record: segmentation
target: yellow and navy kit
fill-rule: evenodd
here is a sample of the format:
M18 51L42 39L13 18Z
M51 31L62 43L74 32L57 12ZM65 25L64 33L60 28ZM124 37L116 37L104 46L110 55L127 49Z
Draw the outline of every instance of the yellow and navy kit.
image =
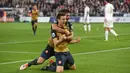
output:
M38 10L33 9L31 12L31 14L32 16L31 15L32 21L39 19L38 18Z
M69 42L65 41L63 41L63 42L59 44L56 46L54 46L54 49L56 61L56 65L59 66L64 66L65 64L66 61L68 63L66 64L70 66L74 65L74 60L70 52L69 51L68 47L67 46ZM52 39L59 39L60 35L61 36L66 34L59 33L54 30L53 31L51 27L51 33ZM65 27L61 29L64 29L66 31L70 31L71 33L72 29L72 24L68 22L66 22L66 26L63 26ZM54 23L58 25L58 22Z
M63 42L56 46L53 47L55 48L54 51L57 52L68 52L69 50L67 46L69 42L67 41L63 41ZM58 40L60 36L64 35L66 35L61 33L54 31L56 30L52 30L51 33L52 35L52 39L57 39ZM69 31L67 27L66 26L63 28L65 31Z
M73 27L71 23L70 22L66 22L66 26L64 28L68 29L70 32L73 31ZM48 43L51 47L55 47L54 46L52 39L52 33L51 36L48 41ZM53 23L51 24L58 25L58 21L56 21ZM51 33L54 31L55 33L56 31L53 30L51 26Z
M48 41L48 44L52 47L54 47L54 44L51 36Z

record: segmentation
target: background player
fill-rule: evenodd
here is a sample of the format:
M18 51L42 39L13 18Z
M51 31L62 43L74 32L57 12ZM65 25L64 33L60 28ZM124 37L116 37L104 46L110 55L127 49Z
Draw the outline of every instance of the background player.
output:
M3 22L6 22L7 15L5 10L1 10L3 11L3 15L2 18Z
M36 35L37 25L38 21L38 17L39 13L37 9L37 6L35 5L33 5L33 8L29 14L30 14L31 18L32 22L31 20L32 28L34 35Z
M105 6L105 15L104 22L105 36L105 41L108 41L108 35L109 31L115 36L117 37L117 40L119 35L113 30L113 10L114 8L112 4L107 2L111 1L109 0L108 0L104 2Z
M85 5L84 12L84 29L85 33L91 31L91 25L89 23L89 16L90 18L89 13L90 9L88 5L89 4L83 4Z

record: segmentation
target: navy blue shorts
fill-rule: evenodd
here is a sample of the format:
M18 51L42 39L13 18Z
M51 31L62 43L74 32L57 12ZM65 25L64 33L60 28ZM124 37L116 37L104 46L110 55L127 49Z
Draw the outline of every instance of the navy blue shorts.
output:
M32 20L31 23L33 26L36 22L37 24L37 20Z
M46 60L50 58L52 56L54 56L54 47L51 47L48 43L45 49L41 54L41 57L45 59Z
M56 65L59 66L64 66L65 64L66 63L70 65L70 66L74 64L74 60L71 54L69 53L71 52L55 52L56 61Z

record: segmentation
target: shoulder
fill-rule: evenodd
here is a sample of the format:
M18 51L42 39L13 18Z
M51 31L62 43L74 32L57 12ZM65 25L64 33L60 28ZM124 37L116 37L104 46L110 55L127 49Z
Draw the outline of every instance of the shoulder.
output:
M39 12L39 10L36 10L36 12Z
M86 6L85 9L86 11L88 8L88 6Z
M110 4L106 4L105 7L105 9L108 9L110 6Z
M73 26L71 22L67 22L67 26L68 26L70 30L73 30Z
M58 22L59 21L55 20L51 23L54 24L58 24Z
M112 3L111 6L112 7L114 7Z
M70 26L72 26L72 23L68 21L67 24Z
M110 2L107 6L108 8L112 8L113 9L114 8L112 4Z
M89 9L88 5L87 7L86 5L85 10L88 11Z
M108 5L109 6L113 6L110 2Z

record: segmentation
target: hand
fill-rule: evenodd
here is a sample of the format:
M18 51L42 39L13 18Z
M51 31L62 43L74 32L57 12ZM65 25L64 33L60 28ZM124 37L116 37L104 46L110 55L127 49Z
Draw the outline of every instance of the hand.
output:
M64 35L63 35L59 38L62 40L66 40L66 36Z
M76 42L79 43L81 39L80 37L77 37Z
M69 31L65 31L65 33L67 36L71 34L70 33Z
M62 35L62 36L65 41L67 37L64 35Z

